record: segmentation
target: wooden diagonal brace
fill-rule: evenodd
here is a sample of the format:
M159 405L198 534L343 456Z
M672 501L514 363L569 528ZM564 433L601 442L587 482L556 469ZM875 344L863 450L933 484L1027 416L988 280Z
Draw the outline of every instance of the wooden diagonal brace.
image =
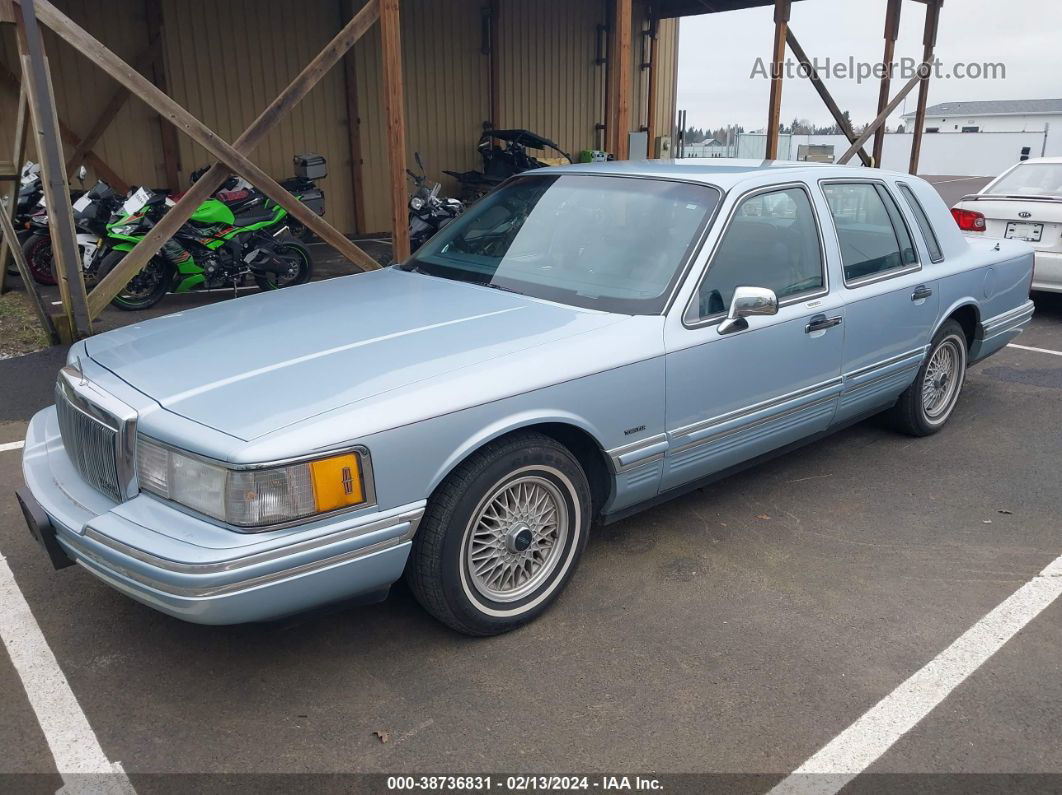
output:
M0 212L0 238L5 246L9 246L25 288L27 296L42 327L53 344L57 344L59 339L55 326L45 309L16 236L12 223L6 212Z
M379 268L378 263L286 190L246 156L285 113L297 104L331 67L335 65L378 17L378 0L370 0L351 21L293 81L237 140L236 146L230 145L199 120L46 0L37 0L37 13L40 20L176 127L210 152L221 163L213 165L182 199L93 291L88 302L91 315L96 316L130 279L188 219L200 203L220 186L231 172L239 173L308 228L350 260L368 269Z
M915 74L901 90L857 139L852 145L836 162L840 164L847 163L856 153L874 134L879 127L884 124L888 117L921 80L923 71L927 73L931 70L931 63L927 61L920 65Z
M803 67L806 75L831 113L836 123L851 144L856 140L856 136L850 125L825 85L820 78L812 63L799 43L791 29L787 29L787 43L794 54ZM872 166L872 160L862 147L857 151L865 166Z

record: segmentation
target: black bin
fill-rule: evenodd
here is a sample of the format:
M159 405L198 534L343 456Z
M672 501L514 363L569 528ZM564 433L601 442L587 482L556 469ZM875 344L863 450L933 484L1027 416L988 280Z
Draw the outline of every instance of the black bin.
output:
M327 166L325 157L319 154L312 153L296 154L293 159L295 175L303 179L314 180L323 178L327 176Z

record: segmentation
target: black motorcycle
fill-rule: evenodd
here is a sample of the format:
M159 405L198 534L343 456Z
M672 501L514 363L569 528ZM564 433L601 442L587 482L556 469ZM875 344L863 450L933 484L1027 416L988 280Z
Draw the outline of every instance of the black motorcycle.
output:
M54 285L58 282L54 269L52 245L49 230L49 214L45 203L38 164L28 163L23 170L23 184L19 194L18 215L16 219L17 236L32 277L37 283L45 285ZM86 227L88 219L81 218L81 211L87 209L101 198L114 197L112 189L101 181L90 191L83 190L83 182L88 170L82 165L75 176L82 185L82 189L72 190L70 194L76 228L79 254L86 269L86 281L93 284L88 268L103 232L103 226L113 205L108 205L102 220L93 230Z
M486 125L477 145L477 149L483 164L483 170L461 172L443 171L458 180L462 187L462 200L467 204L476 201L510 176L549 165L529 153L527 149L542 150L553 150L572 163L571 156L551 140L525 129L496 130Z
M464 210L464 204L455 198L439 198L440 183L435 183L429 188L425 169L419 153L415 152L415 159L421 172L420 176L407 169L407 174L414 182L415 190L409 201L409 228L411 252L415 251L444 226L462 214Z

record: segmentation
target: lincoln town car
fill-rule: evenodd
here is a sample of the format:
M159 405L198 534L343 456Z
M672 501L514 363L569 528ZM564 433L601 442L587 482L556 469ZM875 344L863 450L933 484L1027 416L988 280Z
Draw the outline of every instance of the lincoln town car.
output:
M28 426L19 499L31 531L56 568L74 563L127 596L183 620L211 624L265 621L335 602L378 602L401 577L427 612L459 632L483 636L511 630L544 613L572 578L593 529L880 412L900 433L929 438L953 416L969 366L1000 350L1030 322L1033 250L1024 240L965 237L933 187L911 175L828 165L722 160L625 162L545 168L510 178L402 262L384 269L180 312L88 338L72 346L55 385L55 405L38 413Z

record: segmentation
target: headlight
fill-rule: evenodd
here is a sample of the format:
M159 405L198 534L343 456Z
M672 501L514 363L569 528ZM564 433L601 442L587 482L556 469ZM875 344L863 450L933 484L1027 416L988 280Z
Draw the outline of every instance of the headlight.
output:
M174 450L140 435L137 441L136 470L141 489L236 527L264 529L272 526L367 503L369 499L367 464L360 452L351 452L269 468L236 469Z
M415 211L420 211L425 205L425 199L416 196L410 199L410 207Z
M113 232L119 235L131 235L136 231L138 224L129 224L113 228Z

